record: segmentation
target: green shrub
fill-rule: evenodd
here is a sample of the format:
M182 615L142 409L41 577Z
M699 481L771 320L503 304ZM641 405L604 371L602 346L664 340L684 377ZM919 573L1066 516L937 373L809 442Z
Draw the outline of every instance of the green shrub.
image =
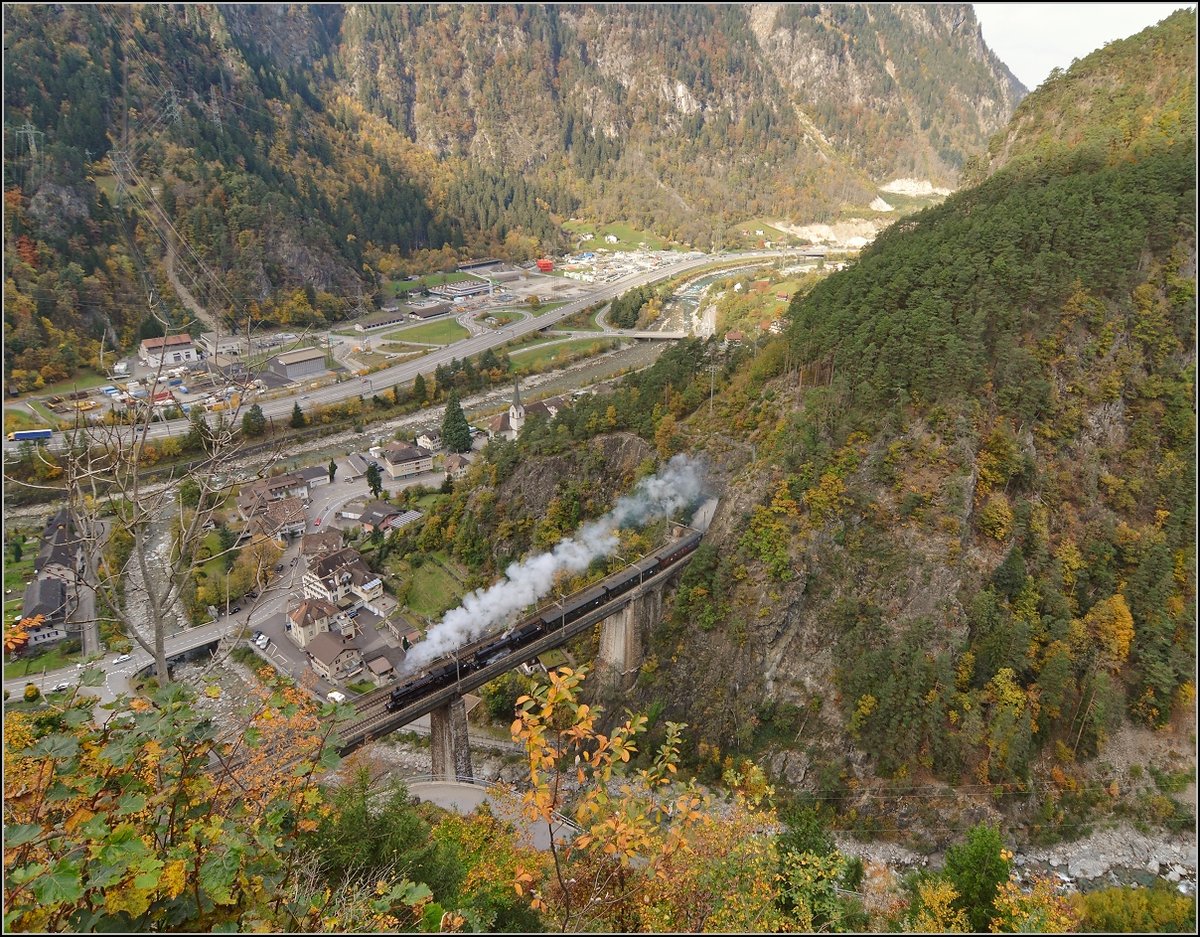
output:
M1080 932L1139 933L1186 933L1196 931L1196 899L1180 894L1164 882L1156 881L1151 888L1112 887L1074 896L1074 904L1082 916Z

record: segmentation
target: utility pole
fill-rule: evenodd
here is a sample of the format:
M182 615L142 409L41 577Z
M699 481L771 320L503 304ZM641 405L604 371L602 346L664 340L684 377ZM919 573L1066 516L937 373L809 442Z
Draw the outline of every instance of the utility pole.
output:
M214 84L210 89L209 114L209 119L212 124L218 128L222 127L222 120L220 110L220 103L217 97L217 88Z
M45 134L27 121L24 125L15 129L14 133L18 142L18 153L22 148L19 142L24 138L26 149L29 155L28 167L23 180L22 189L27 190L35 186L41 174L41 155L43 148L40 144Z

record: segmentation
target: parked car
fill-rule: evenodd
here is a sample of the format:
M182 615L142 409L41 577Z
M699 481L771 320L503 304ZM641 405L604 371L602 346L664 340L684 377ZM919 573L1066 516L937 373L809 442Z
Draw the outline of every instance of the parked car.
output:
M285 566L281 563L275 566L275 572L282 572Z
M253 639L256 640L263 636L263 632L259 630L255 630L253 633Z
M260 593L252 590L245 593L245 597L251 599L256 599Z
M314 522L314 526L315 526L319 527L321 523L321 517L317 517Z
M238 606L234 606L231 610L231 614L236 614L240 612L242 607Z
M126 662L132 659L130 654L122 654L114 659L114 664L118 664Z
M335 690L330 692L327 696L328 703L344 703L346 699L345 695L340 692Z
M257 646L261 649L265 649L270 642L269 636L262 634L255 642Z

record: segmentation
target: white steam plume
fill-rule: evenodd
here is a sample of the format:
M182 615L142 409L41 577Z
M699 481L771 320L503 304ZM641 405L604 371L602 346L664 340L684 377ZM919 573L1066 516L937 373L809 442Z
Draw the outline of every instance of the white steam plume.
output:
M660 474L642 479L631 494L621 498L608 514L582 526L574 536L559 543L550 551L510 565L506 571L506 578L485 589L478 589L466 596L461 606L447 613L442 622L432 628L425 639L409 652L406 669L420 666L469 642L492 629L511 615L531 605L551 591L557 574L562 571L579 572L587 568L595 558L612 553L618 545L617 529L640 525L671 514L697 500L703 489L702 471L698 463L685 454L673 456Z

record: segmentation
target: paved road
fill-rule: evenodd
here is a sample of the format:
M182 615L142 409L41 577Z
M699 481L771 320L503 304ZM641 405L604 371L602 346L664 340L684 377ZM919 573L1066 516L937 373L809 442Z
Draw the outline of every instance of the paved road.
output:
M284 551L280 562L285 569L251 604L242 600L243 610L208 624L186 629L166 639L166 655L170 657L197 648L223 637L226 633L244 627L253 632L269 620L286 613L289 600L301 598L305 564L299 557L299 539ZM316 532L328 528L338 509L348 501L370 495L364 477L351 482L338 481L335 476L335 482L315 488L307 511L310 521L308 532ZM100 686L83 688L82 692L97 697L98 705L112 701L120 694L130 692L129 679L138 671L153 662L153 656L137 647L126 662L115 663L115 655L110 654L95 664L106 671L106 683ZM77 684L80 670L76 665L34 676L5 680L3 686L17 697L27 683L32 682L44 691L62 682ZM397 480L385 479L385 493L392 493L417 484L439 486L445 477L443 472L432 472ZM297 647L289 646L301 655L285 654L286 664L280 669L296 674L295 667L304 656ZM344 465L338 472L344 477L346 471Z
M414 361L399 364L373 374L368 378L356 378L291 397L260 403L264 417L285 419L289 418L297 398L303 408L332 403L371 392L370 387L381 388L413 381L418 373L429 374L439 365L478 354L529 333L545 329L593 304L609 300L635 287L676 276L717 262L780 258L792 252L771 250L721 255L705 255L632 275L601 285L583 297L538 317L529 317L499 329L488 329L429 353ZM149 439L186 433L189 426L187 419L153 423L147 433ZM6 442L9 451L16 452L20 444ZM62 434L55 434L56 448L62 446Z
M549 849L551 835L544 822L531 823L522 812L520 795L512 791L506 795L485 782L468 782L437 780L416 780L406 782L409 793L419 798L463 815L468 815L485 802L489 803L494 814L510 822L519 830L523 830L534 848L544 852ZM577 832L561 820L554 823L553 832L555 840L560 843L567 841Z

